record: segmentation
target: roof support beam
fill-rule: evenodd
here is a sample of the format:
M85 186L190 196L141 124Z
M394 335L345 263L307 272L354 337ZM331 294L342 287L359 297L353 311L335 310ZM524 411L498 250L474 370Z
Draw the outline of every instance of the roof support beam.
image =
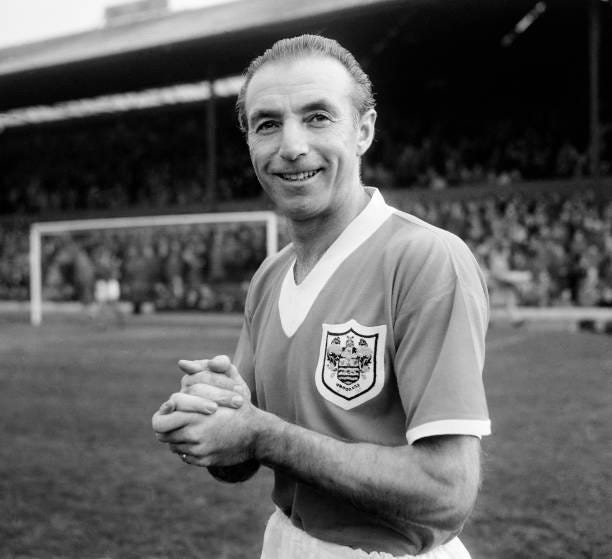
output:
M206 103L206 151L207 161L206 186L205 184L207 202L214 204L217 198L217 158L216 109L216 97L214 85L214 65L211 63L208 68L208 76L210 87L210 96Z
M590 149L589 147L590 173L591 177L595 178L599 178L600 174L600 142L601 138L600 115L600 98L599 94L600 84L599 74L600 58L601 14L600 10L601 0L590 0L589 5L589 27L588 31L589 53L589 93Z

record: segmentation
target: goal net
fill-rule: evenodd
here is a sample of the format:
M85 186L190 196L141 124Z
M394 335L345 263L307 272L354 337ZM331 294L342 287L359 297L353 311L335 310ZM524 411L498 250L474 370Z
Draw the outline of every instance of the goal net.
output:
M130 304L137 313L143 303L161 309L239 310L243 304L246 288L253 273L265 257L275 253L278 248L278 221L275 212L256 211L93 219L33 223L30 228L30 311L32 324L37 325L42 321L43 303L70 301L79 308L96 304L98 283L113 284L119 287L115 296Z

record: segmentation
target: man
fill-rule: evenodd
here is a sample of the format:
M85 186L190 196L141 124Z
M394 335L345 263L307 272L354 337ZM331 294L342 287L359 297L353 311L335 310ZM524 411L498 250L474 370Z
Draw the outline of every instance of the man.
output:
M273 499L277 507L267 526L262 554L265 559L390 557L465 558L470 556L456 537L473 505L479 483L479 438L490 430L481 376L488 311L486 288L474 258L460 239L386 205L379 192L360 184L360 160L373 140L376 115L370 82L353 57L336 42L314 35L280 41L250 64L237 106L257 178L289 223L293 243L262 264L252 281L246 301L245 320L233 364L226 358L178 363L186 374L178 392L152 418L157 437L190 464L207 466L216 477L230 481L245 479L262 463L275 471Z

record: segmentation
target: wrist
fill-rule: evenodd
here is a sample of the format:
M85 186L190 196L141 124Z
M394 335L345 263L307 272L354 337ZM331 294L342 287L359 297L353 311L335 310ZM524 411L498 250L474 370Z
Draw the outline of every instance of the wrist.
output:
M254 442L253 455L254 459L263 464L268 465L272 465L277 454L277 449L284 444L284 440L285 432L288 426L286 422L274 414L258 409L254 424L256 434Z

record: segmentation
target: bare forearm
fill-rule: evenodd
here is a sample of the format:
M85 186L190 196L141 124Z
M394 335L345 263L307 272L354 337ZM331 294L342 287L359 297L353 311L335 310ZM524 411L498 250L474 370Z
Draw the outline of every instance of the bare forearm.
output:
M478 483L478 444L476 440L467 442L461 438L457 441L447 440L440 443L444 448L440 448L432 441L423 445L392 447L363 443L346 443L285 422L269 414L263 414L261 427L255 451L257 460L275 469L281 469L299 480L349 501L357 508L374 516L397 531L419 538L423 546L429 548L434 542L439 543L461 527L474 502Z

